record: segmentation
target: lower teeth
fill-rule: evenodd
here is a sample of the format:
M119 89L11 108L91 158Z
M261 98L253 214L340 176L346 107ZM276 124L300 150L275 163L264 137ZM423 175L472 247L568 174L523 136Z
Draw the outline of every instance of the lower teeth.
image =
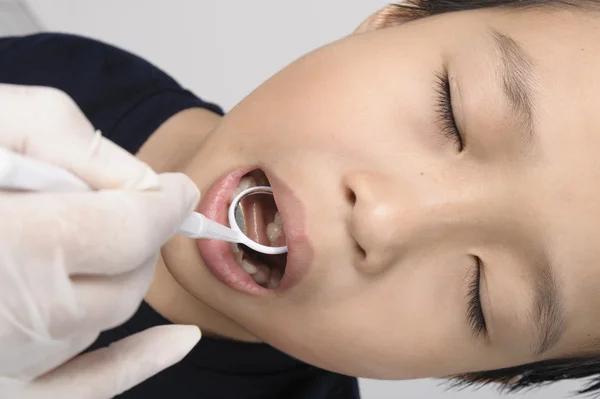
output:
M270 278L269 282L267 286L268 289L278 289L280 285L282 277L282 276L281 272L277 269L272 269Z
M270 289L278 289L282 278L282 272L277 269L269 267L263 264L257 263L256 261L245 258L244 252L239 248L237 244L232 244L232 249L237 263L241 266L243 270L251 276L256 283Z
M253 275L257 274L258 270L259 269L250 262L244 259L241 260L241 265L244 271L253 276Z
M231 199L232 200L236 197L242 192L252 187L256 187L257 183L254 177L250 176L245 176L247 177L242 178L238 186L234 192L233 193Z
M270 281L271 273L271 269L268 267L264 265L258 265L257 268L257 272L254 274L252 276L256 283L261 284L261 285L266 284Z

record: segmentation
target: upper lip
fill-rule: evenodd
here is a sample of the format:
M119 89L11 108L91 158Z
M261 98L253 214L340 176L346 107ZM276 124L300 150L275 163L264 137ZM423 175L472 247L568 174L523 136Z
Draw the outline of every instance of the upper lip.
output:
M312 247L305 231L306 222L304 209L301 203L293 194L290 188L272 172L265 168L261 168L269 181L273 190L274 200L283 222L283 229L286 239L286 244L288 249L285 273L281 282L280 289L284 290L294 285L302 278L312 259L313 253Z

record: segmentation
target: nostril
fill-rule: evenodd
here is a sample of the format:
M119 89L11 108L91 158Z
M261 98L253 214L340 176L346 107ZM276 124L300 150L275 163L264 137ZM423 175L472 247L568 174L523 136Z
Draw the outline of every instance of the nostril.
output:
M366 258L367 255L365 250L357 243L356 244L356 249L361 260L367 259Z
M346 197L349 202L354 206L356 203L357 199L356 194L353 190L349 189L347 189L346 192Z

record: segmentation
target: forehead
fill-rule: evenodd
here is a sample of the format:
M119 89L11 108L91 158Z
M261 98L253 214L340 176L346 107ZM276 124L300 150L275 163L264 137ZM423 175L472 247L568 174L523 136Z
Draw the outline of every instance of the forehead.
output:
M572 350L600 334L600 323L595 315L600 304L600 267L598 263L600 259L600 44L600 15L561 11L556 12L529 11L518 13L491 13L488 23L512 36L530 56L533 62L534 106L540 157L524 169L525 197L538 211L536 223L539 229L537 240L543 242L563 288L563 297L568 317L568 331L560 348Z

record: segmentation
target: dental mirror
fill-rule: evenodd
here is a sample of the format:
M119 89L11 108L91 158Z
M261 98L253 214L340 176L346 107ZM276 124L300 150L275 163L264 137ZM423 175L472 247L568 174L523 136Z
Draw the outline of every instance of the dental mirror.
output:
M178 230L179 234L195 239L207 239L218 240L241 244L259 253L270 255L277 255L287 253L287 244L282 221L280 217L274 200L272 187L266 186L258 186L246 189L236 196L229 207L228 215L230 227L225 226L197 212L190 214L183 222Z
M287 246L285 234L282 227L282 221L274 200L272 187L267 186L259 186L246 189L237 195L233 200L229 208L229 222L231 229L240 233L246 239L240 242L255 251L265 254L274 255L283 254L287 252Z

